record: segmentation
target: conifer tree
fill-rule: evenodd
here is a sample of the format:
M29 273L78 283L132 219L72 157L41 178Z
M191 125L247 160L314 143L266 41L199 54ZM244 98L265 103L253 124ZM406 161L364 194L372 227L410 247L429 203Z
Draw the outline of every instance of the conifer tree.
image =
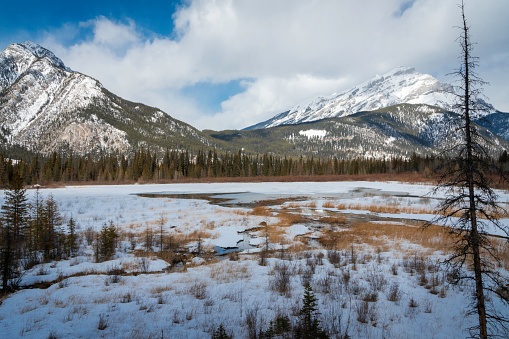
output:
M98 251L99 261L107 260L112 258L115 253L116 243L118 236L117 230L112 220L109 224L104 223L99 236Z
M2 208L0 235L0 260L2 279L2 285L3 291L7 291L12 288L12 280L19 276L19 262L22 258L24 247L24 239L27 228L28 220L28 206L26 194L26 190L24 189L22 179L19 172L14 172L13 180L8 190L5 191L5 202Z
M44 259L46 261L59 258L63 251L65 242L64 241L63 232L61 228L62 222L62 218L58 209L58 205L51 193L44 203L42 214L43 227L42 236L42 247Z
M73 217L71 216L68 222L68 228L69 232L67 236L67 250L70 257L74 256L77 250L77 240L76 227L76 223Z
M321 329L320 324L318 318L318 308L317 299L314 294L309 284L308 283L305 287L303 298L303 305L300 311L300 319L295 329L295 337L305 339L311 339L328 338L327 334Z

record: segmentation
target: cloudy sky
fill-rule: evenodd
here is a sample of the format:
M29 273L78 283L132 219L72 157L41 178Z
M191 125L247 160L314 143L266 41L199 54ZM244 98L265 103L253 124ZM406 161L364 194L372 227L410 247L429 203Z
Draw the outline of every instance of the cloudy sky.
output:
M51 50L72 69L94 77L111 91L127 99L158 107L174 117L201 129L240 129L267 119L317 95L326 95L348 89L367 80L377 74L383 74L399 66L415 67L418 72L431 74L446 83L454 80L447 75L457 67L459 48L456 42L460 20L459 0L223 0L139 1L132 0L39 1L28 0L21 3L10 1L3 4L0 13L0 50L12 43L31 40ZM485 88L485 93L498 110L509 112L509 0L466 0L466 13L475 45L475 54L480 57L479 75L491 84Z

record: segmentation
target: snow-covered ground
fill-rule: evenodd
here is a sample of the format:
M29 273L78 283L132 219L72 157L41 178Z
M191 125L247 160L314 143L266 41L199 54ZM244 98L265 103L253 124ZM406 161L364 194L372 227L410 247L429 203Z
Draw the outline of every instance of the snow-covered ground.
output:
M309 281L319 301L322 325L332 334L347 331L353 338L453 338L469 336L465 328L475 325L476 317L464 314L469 300L468 287L450 287L444 274L433 269L432 261L443 257L440 253L421 258L420 245L408 244L404 253L387 238L388 250L382 251L355 243L355 256L348 250L330 251L302 239L318 237L321 231L311 221L326 217L348 214L370 217L373 224L406 225L409 220L429 220L433 215L421 213L435 207L441 196L430 196L431 186L383 182L316 182L310 183L245 183L102 186L77 186L40 190L42 197L53 196L65 221L73 215L81 232L99 229L112 220L120 232L143 232L149 229L157 235L162 218L164 234L179 236L202 232L202 246L207 249L241 247L240 260L234 261L212 256L190 259L183 271L163 273L170 263L158 258L138 258L124 243L112 260L95 264L90 246L83 245L77 258L38 265L26 273L21 283L26 286L41 282L54 282L51 286L21 290L7 297L0 306L0 338L46 338L51 335L61 338L87 338L104 337L127 338L209 338L221 323L235 338L246 338L253 320L257 330L264 329L279 315L289 315L294 321L299 313L305 281ZM277 250L265 266L259 266L259 253L265 242L263 221L274 229L281 228L281 243L271 243L271 249ZM226 205L214 204L206 200L177 197L176 194L208 194L230 199ZM278 212L302 214L307 221L279 227ZM404 213L377 213L368 211L370 206L405 206ZM277 200L261 213L252 213L256 201ZM283 270L290 277L284 292L277 287ZM500 202L509 203L509 193L499 191ZM198 244L193 239L185 246L194 250ZM158 193L161 197L143 197L138 194ZM298 243L301 250L285 250ZM36 190L27 190L29 198L33 198ZM411 264L422 260L419 270ZM125 272L120 275L111 273L118 270Z

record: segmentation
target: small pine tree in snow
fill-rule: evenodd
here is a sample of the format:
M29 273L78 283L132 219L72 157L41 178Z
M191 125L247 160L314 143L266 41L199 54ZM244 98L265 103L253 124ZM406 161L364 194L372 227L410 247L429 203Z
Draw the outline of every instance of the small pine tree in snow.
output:
M109 226L105 223L103 226L99 236L99 260L108 260L114 255L116 246L116 240L118 236L114 223L111 220Z
M318 310L318 306L317 302L318 300L315 296L311 288L308 283L305 288L303 299L303 305L300 311L300 318L298 323L295 329L295 337L305 339L328 338L327 334L323 330L320 325L319 321L317 317L319 313Z
M232 337L227 334L222 324L217 328L219 329L215 330L212 336L212 339L231 339Z
M76 223L72 215L68 222L68 225L69 233L67 236L67 250L70 256L73 257L77 250L77 240L76 227Z

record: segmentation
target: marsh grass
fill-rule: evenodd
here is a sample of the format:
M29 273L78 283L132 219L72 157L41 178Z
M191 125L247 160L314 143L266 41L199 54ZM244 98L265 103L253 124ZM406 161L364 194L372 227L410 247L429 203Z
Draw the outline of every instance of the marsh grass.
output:
M375 205L351 204L339 204L335 206L339 210L363 210L368 211L374 213L402 214L402 213L409 214L433 214L436 212L431 208L419 206L410 207L406 206L403 206L399 204Z
M248 279L251 275L248 265L238 262L226 261L220 263L216 265L211 265L209 274L211 278L215 280L219 283L228 283L236 281L242 279Z
M388 251L393 244L405 242L419 245L425 248L446 253L451 251L452 238L445 227L432 225L424 229L417 227L397 223L391 224L383 224L367 222L359 222L353 224L348 228L343 229L340 231L328 230L323 233L320 241L326 248L338 250L346 249L353 244L362 244L374 248L378 248L384 252Z

